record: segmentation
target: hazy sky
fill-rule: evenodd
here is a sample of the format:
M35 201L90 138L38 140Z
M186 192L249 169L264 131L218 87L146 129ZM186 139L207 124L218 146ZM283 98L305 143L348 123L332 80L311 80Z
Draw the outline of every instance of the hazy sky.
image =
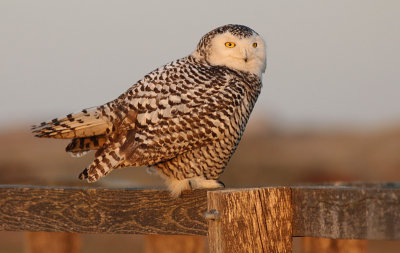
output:
M264 37L268 46L268 67L263 79L264 86L255 110L256 117L277 119L286 124L299 125L377 125L400 121L400 0L346 0L324 1L318 0L280 1L214 1L82 1L33 1L1 0L0 7L0 127L15 122L33 123L106 102L115 98L144 75L161 65L190 53L195 47L201 36L217 26L232 23L248 25Z

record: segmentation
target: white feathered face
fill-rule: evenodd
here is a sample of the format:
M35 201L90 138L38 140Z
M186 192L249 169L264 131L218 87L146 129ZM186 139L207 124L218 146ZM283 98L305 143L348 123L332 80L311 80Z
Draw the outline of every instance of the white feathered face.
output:
M259 35L255 34L249 37L241 38L232 34L229 32L224 32L226 33L216 35L210 42L210 47L206 59L211 65L221 65L243 71L247 71L254 74L260 75L265 72L266 66L266 46L264 40Z

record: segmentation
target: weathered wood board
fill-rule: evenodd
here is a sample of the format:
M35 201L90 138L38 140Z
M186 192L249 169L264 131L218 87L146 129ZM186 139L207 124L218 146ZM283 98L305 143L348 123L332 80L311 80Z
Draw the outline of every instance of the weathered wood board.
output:
M0 230L17 231L37 231L60 232L93 233L155 234L206 235L207 227L203 214L206 210L206 191L199 190L185 192L181 198L172 199L167 191L153 190L122 189L84 188L65 187L0 186Z
M41 231L87 233L161 234L196 235L207 235L208 225L203 215L207 208L207 192L203 190L189 191L184 193L182 197L175 199L170 197L168 192L163 190L151 190L119 188L104 189L100 188L25 186L1 185L0 190L0 230L15 231ZM393 183L377 184L363 183L359 184L312 186L291 186L291 204L293 208L293 236L323 237L337 239L373 239L400 240L400 183ZM249 189L233 189L233 191L245 191Z
M299 236L322 237L336 239L365 239L388 240L400 240L400 183L372 184L360 184L349 185L321 186L307 186L291 187L294 212L293 227L293 232L294 236Z

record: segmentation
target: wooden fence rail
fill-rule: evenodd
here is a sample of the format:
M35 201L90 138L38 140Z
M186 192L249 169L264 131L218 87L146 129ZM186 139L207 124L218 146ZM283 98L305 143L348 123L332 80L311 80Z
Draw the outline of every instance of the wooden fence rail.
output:
M0 231L34 231L88 233L153 234L180 235L207 235L211 252L291 252L291 238L305 236L338 239L357 239L400 240L400 183L376 183L339 184L332 185L275 187L269 187L246 189L230 189L210 191L200 190L184 192L182 197L175 199L170 197L168 192L161 190L118 188L92 188L0 185Z

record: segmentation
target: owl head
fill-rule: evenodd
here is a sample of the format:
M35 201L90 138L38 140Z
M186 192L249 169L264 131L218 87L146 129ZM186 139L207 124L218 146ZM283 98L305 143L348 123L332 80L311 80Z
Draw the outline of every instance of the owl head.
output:
M261 74L265 72L266 66L266 46L264 41L259 34L250 28L242 25L234 25L231 24L219 27L211 31L202 37L195 51L192 55L198 58L203 59L212 65L221 66L225 66L237 70L249 72L261 76Z

